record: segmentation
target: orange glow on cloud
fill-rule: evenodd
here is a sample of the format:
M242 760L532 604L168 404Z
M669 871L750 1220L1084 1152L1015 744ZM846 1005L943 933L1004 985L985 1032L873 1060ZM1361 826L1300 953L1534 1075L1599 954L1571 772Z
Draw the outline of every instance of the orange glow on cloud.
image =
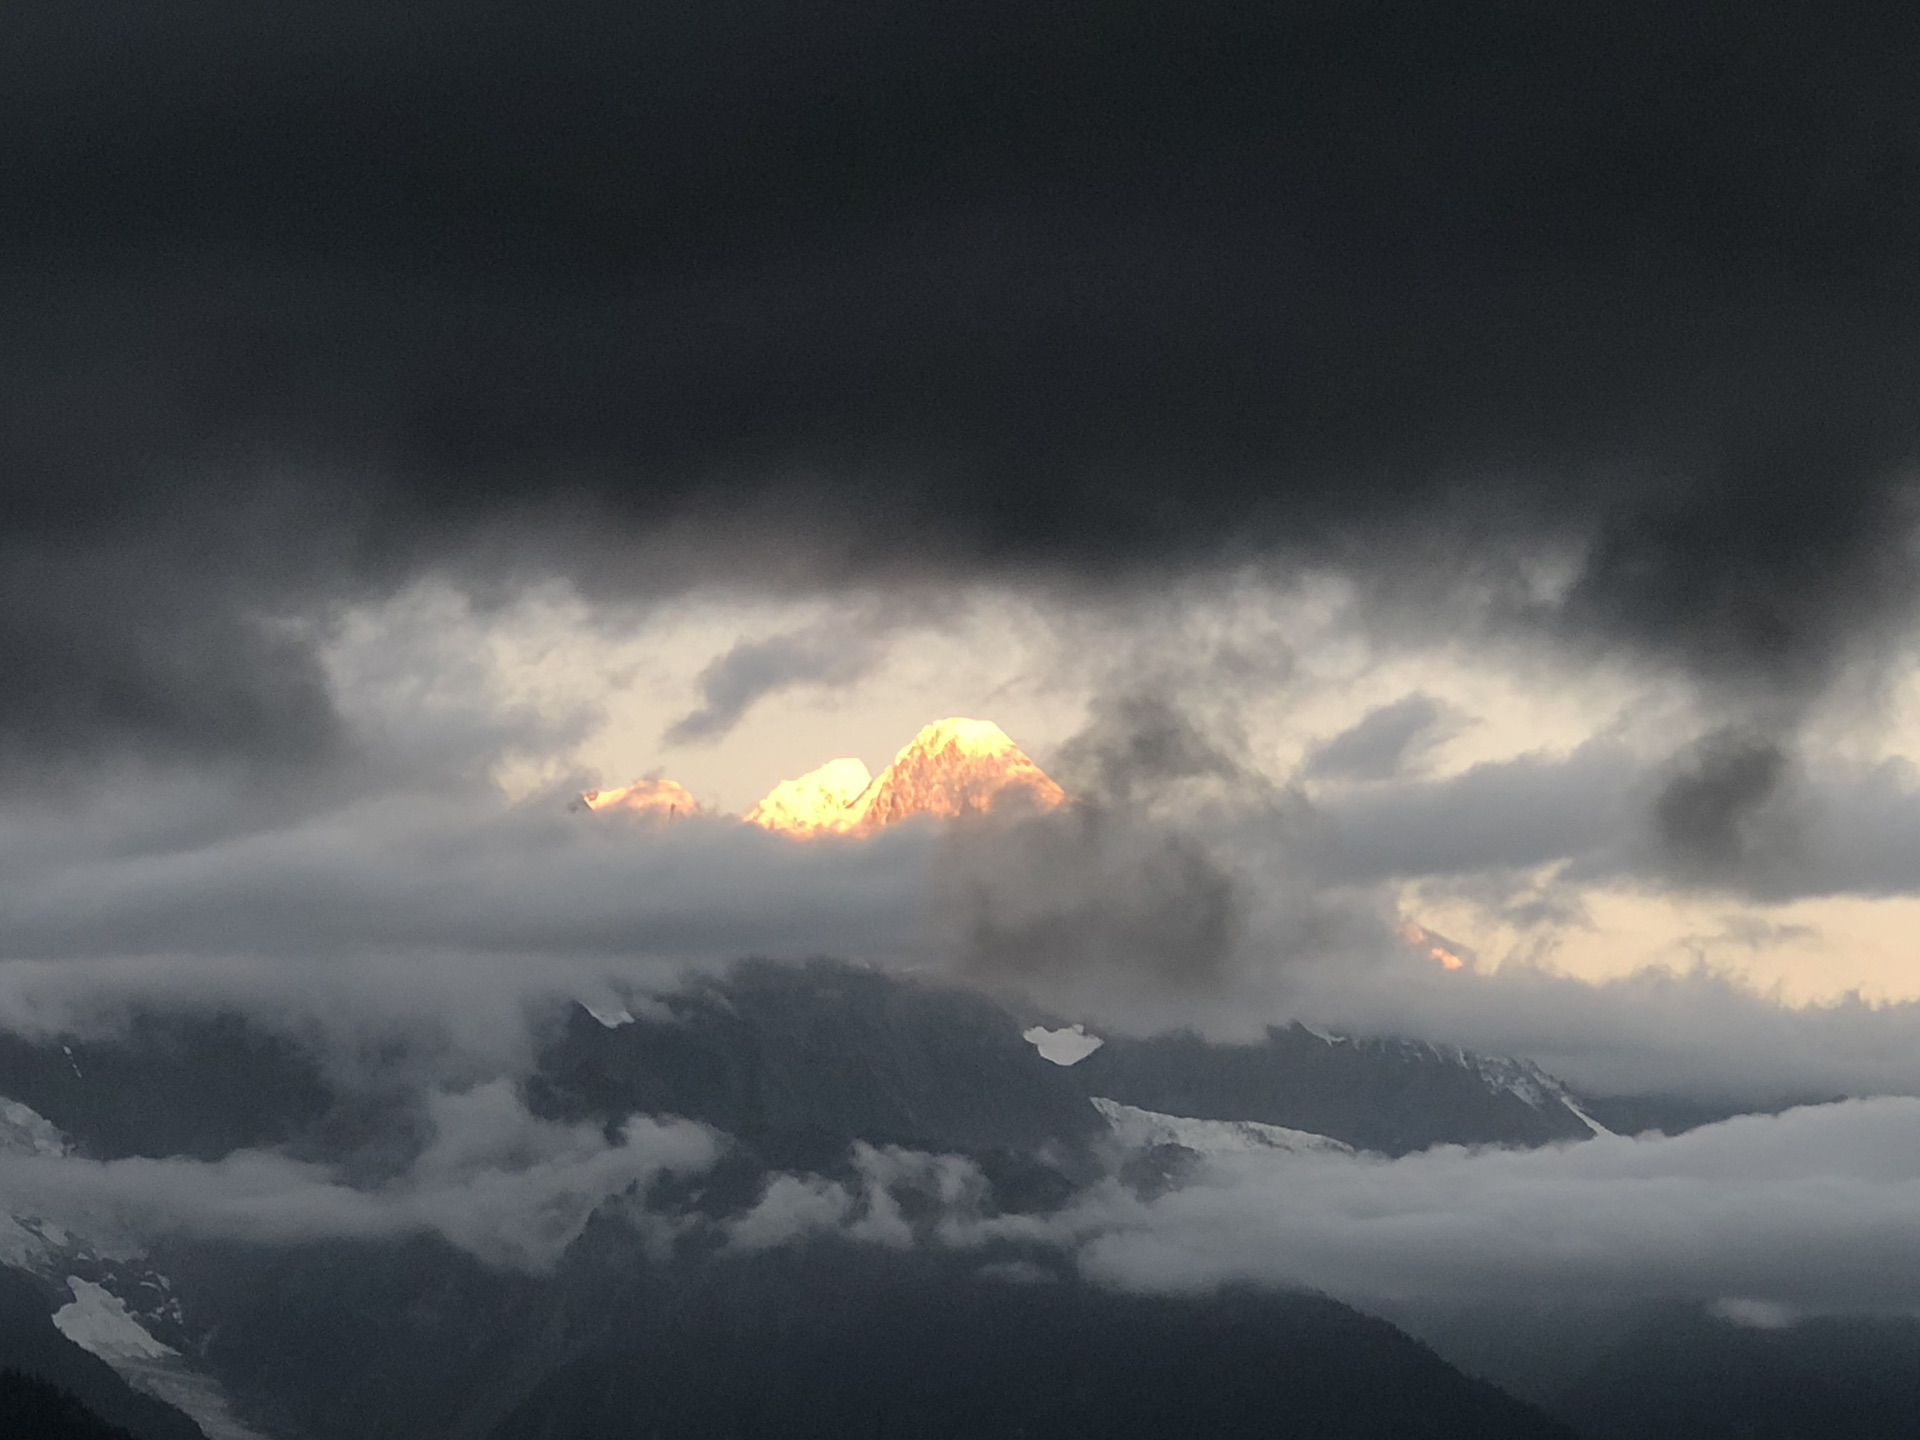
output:
M1451 971L1465 969L1466 961L1434 934L1417 924L1410 921L1403 923L1398 932L1400 938L1409 945L1424 951L1428 957L1440 964L1442 968Z

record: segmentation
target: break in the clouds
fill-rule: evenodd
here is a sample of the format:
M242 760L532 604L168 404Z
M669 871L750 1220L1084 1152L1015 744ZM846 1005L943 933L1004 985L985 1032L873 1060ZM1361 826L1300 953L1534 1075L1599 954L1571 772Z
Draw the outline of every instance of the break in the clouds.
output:
M8 287L1 464L8 507L0 752L16 782L59 760L125 752L186 762L337 760L337 732L312 660L333 607L439 573L486 594L557 576L610 603L717 582L775 593L936 582L1118 590L1230 562L1347 573L1397 634L1517 633L1686 674L1779 727L1857 660L1880 658L1911 615L1909 489L1920 156L1904 95L1917 36L1904 13L1796 26L1757 11L1693 4L1566 12L1510 3L1395 18L1340 5L991 7L879 18L855 6L715 13L577 1L536 10L295 4L270 25L230 4L100 16L34 6L5 62L0 151L13 194L0 269L36 282ZM697 731L752 692L722 669Z

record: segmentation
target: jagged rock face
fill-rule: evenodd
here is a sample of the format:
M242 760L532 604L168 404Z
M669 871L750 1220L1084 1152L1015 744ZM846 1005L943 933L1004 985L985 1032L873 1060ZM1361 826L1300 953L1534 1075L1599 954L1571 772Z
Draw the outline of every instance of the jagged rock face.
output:
M1066 794L993 722L956 718L939 721L924 728L854 803L854 830L867 833L919 814L951 817L1016 804L1044 812L1062 804Z
M676 1114L705 1123L737 1139L792 1151L802 1141L821 1144L822 1154L805 1156L808 1169L826 1166L856 1139L944 1153L1002 1149L1031 1151L1104 1133L1105 1125L1068 1072L1040 1057L1009 1012L974 992L909 983L872 970L821 961L802 966L750 962L665 1000L667 1018L644 1014L612 1028L578 1010L543 1052L525 1093L536 1114L572 1122L590 1119L617 1126L636 1114Z

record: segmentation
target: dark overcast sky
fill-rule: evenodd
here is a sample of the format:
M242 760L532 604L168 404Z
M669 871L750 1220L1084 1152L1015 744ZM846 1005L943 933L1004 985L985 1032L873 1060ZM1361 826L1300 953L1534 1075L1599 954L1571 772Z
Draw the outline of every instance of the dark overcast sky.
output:
M623 563L621 543L678 517L706 538L692 571L808 586L932 575L1100 583L1266 555L1330 562L1426 605L1556 546L1576 557L1574 584L1522 622L1770 692L1801 695L1906 612L1911 388L1920 368L1920 114L1911 93L1920 19L1897 6L1192 4L329 4L15 4L0 25L1 292L0 480L9 514L0 579L0 744L17 768L124 746L165 754L289 756L326 748L335 730L312 654L259 622L480 553L621 588L684 582Z

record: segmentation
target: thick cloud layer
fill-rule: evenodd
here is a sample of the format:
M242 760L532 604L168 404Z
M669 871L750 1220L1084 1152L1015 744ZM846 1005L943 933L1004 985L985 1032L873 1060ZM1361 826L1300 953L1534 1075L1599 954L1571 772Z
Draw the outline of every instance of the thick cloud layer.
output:
M1920 1311L1920 1252L1910 1220L1920 1184L1920 1100L1884 1098L1743 1117L1673 1137L1610 1137L1533 1151L1436 1149L1390 1161L1329 1148L1211 1155L1184 1184L1148 1199L1114 1181L1097 1182L1053 1215L999 1214L986 1176L967 1159L855 1144L848 1178L776 1175L753 1206L718 1224L727 1251L750 1253L828 1233L887 1247L1035 1246L1061 1250L1090 1278L1128 1289L1191 1291L1244 1282L1320 1290L1361 1306L1599 1304L1687 1298L1780 1323L1816 1311ZM666 1173L699 1173L719 1152L709 1131L669 1119L632 1121L618 1140L529 1118L504 1084L436 1100L437 1138L407 1174L376 1189L349 1189L318 1168L246 1151L216 1163L4 1155L0 1169L11 1204L111 1247L182 1235L271 1243L436 1232L489 1264L536 1271L550 1266L598 1204ZM663 1241L696 1219L648 1214L636 1203L629 1214ZM1040 1284L1049 1272L1025 1265L1017 1277Z
M240 1151L212 1163L179 1158L96 1161L70 1156L0 1153L0 1184L13 1211L61 1223L102 1248L177 1236L278 1244L329 1238L372 1239L432 1231L490 1264L535 1271L550 1267L602 1202L668 1172L695 1174L710 1166L719 1151L712 1133L685 1121L635 1118L611 1144L596 1126L565 1127L528 1114L509 1084L497 1082L462 1093L436 1095L429 1110L435 1136L407 1173L377 1189L351 1187L325 1169L266 1152Z
M1760 1302L1797 1310L1920 1310L1920 1254L1909 1218L1920 1193L1920 1100L1858 1102L1737 1119L1672 1138L1601 1138L1569 1147L1526 1152L1441 1149L1387 1162L1313 1152L1225 1157L1213 1160L1209 1180L1143 1204L1115 1195L1089 1205L1083 1268L1114 1283L1157 1289L1198 1289L1246 1278L1309 1287L1364 1304L1438 1299L1601 1303L1661 1297Z
M1345 568L1410 632L1475 617L1688 670L1727 695L1787 712L1909 613L1908 555L1920 153L1906 93L1917 41L1912 15L1889 5L1797 16L1710 4L1624 4L1597 13L1502 3L1387 17L1352 5L996 5L881 18L857 7L633 7L575 0L557 7L282 6L274 25L223 2L147 15L31 5L0 84L0 154L14 195L0 269L37 278L6 303L4 623L0 755L15 773L116 747L173 757L327 755L330 731L303 630L335 601L443 568L482 588L558 571L609 597L719 580L775 589L987 576L1025 584L1109 584L1237 559Z
M1180 762L1181 780L1132 807L1090 805L1007 824L900 828L866 840L801 845L724 817L655 825L621 816L571 813L558 792L510 805L496 794L411 792L232 824L225 792L123 791L111 805L9 811L0 836L0 1022L30 1030L115 1024L135 1004L234 1008L323 1045L342 1067L397 1046L460 1078L515 1072L528 1056L530 1020L573 998L612 1010L748 954L797 960L824 954L987 987L1063 1020L1140 1034L1188 1024L1220 1037L1250 1038L1291 1017L1356 1033L1401 1034L1527 1056L1579 1087L1608 1095L1668 1091L1748 1104L1865 1093L1920 1094L1920 1005L1844 1001L1795 1009L1721 974L1653 972L1595 984L1515 962L1491 973L1445 971L1396 936L1395 892L1360 845L1359 809L1319 809L1285 790L1257 788L1229 807L1209 769ZM1862 784L1891 817L1859 843L1896 842L1920 806ZM1500 870L1568 852L1563 840L1535 854L1498 850L1473 862ZM1419 835L1418 805L1379 815ZM1420 863L1459 884L1442 848ZM1435 802L1433 842L1445 837L1449 808ZM1575 855L1605 855L1611 831Z
M1084 1275L1124 1288L1187 1292L1246 1282L1319 1290L1352 1303L1391 1310L1424 1304L1605 1307L1661 1299L1691 1300L1776 1324L1819 1310L1920 1312L1920 1246L1909 1217L1920 1193L1920 1099L1851 1102L1734 1119L1677 1137L1603 1138L1531 1151L1443 1147L1390 1161L1329 1149L1253 1150L1208 1156L1186 1183L1148 1198L1110 1180L1093 1186L1057 1215L996 1216L983 1175L964 1159L858 1146L850 1181L784 1175L771 1182L755 1208L728 1224L732 1246L749 1251L831 1232L869 1243L967 1248L1012 1240L1066 1248ZM915 1197L913 1224L902 1215L902 1197Z

